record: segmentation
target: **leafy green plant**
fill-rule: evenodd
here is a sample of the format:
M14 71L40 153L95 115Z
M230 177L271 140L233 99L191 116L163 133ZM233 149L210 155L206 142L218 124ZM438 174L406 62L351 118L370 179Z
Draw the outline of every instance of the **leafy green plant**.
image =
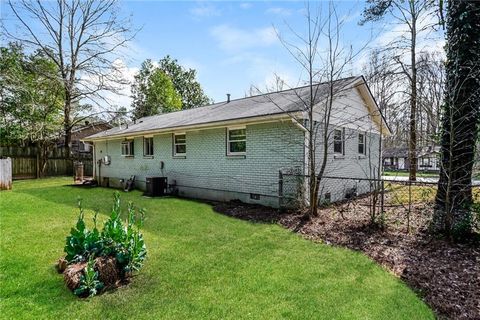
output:
M101 281L98 280L98 272L94 268L95 260L91 257L90 257L82 275L80 281L80 286L74 290L74 294L81 297L86 296L90 297L96 295L99 291L103 289L104 285Z
M102 245L99 232L96 227L97 211L95 212L94 221L95 226L93 230L88 230L85 223L84 216L84 210L82 206L82 199L78 198L77 202L80 213L75 227L71 229L70 235L66 239L66 244L64 250L67 254L65 259L70 262L80 261L84 261L88 259L90 255L95 255L102 251Z
M75 227L71 229L70 235L66 239L66 244L64 249L67 254L66 259L70 262L74 262L87 261L90 257L105 256L116 256L122 266L125 266L127 272L139 269L146 256L146 247L140 229L143 225L145 214L144 209L137 209L131 201L128 205L128 213L125 225L121 219L121 209L120 192L114 192L114 202L110 216L105 222L101 233L97 228L97 211L93 219L94 227L91 231L86 226L82 204L82 199L78 198L78 207L80 212Z
M97 228L97 219L98 211L96 211L93 219L94 227L91 231L87 228L84 217L84 212L81 199L78 199L79 216L75 227L71 229L70 235L66 239L66 244L64 249L67 254L65 259L70 263L75 263L89 261L82 278L82 284L79 288L75 290L75 294L84 296L85 294L93 295L97 293L100 287L98 276L94 269L94 262L97 257L105 256L114 257L120 276L123 278L134 271L140 270L147 255L147 249L140 229L143 225L145 214L144 209L137 209L132 202L128 203L128 213L124 223L121 218L121 209L120 192L114 192L114 201L110 217L105 221L101 233Z
M140 215L137 219L136 212L138 212L131 201L128 205L128 214L125 227L120 218L120 198L119 193L114 193L114 203L110 217L105 223L102 233L102 237L104 245L103 250L103 255L115 255L117 261L122 267L124 272L138 271L143 266L143 262L146 257L146 247L143 239L143 235L140 232L140 227L143 226L144 216L144 209L137 210Z

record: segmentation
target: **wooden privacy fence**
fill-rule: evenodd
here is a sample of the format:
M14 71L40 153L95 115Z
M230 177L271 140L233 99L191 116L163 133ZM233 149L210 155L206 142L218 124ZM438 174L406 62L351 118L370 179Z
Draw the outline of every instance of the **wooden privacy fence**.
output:
M41 161L36 147L0 147L0 156L11 158L12 166L12 176L14 180L37 178L40 176L40 169ZM93 176L93 171L92 154L81 154L73 158L67 157L64 149L56 148L49 152L44 174L47 177L54 176L73 175L73 161L81 161L84 165L84 172L85 176Z
M0 190L10 190L12 186L12 163L11 158L1 159L0 157Z

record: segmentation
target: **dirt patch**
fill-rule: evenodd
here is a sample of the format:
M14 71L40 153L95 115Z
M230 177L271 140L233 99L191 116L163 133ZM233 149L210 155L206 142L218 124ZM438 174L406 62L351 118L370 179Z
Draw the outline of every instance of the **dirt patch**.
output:
M430 215L428 211L431 205L423 203L412 206L408 223L411 232L407 233L405 212L401 210L391 210L385 217L387 226L384 230L370 227L368 206L357 199L357 203L344 203L319 210L319 216L312 219L305 219L304 215L296 213L279 213L276 209L238 203L224 203L215 205L213 209L224 214L241 219L258 222L277 223L309 239L361 251L391 271L415 289L441 318L456 319L480 319L480 247L478 243L462 245L431 238L426 231Z

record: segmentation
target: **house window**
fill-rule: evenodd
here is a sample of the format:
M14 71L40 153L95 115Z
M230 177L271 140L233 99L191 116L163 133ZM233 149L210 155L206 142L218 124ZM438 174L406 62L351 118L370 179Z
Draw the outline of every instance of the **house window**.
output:
M431 158L423 157L425 158L421 158L421 167L431 167Z
M82 152L90 152L91 148L91 145L89 143L85 142L80 142L79 145L79 151Z
M186 134L184 133L176 133L178 134L174 134L174 156L185 156L186 154Z
M144 152L144 156L153 156L153 137L144 137L143 142Z
M358 153L364 155L366 154L366 135L363 133L359 133L358 136Z
M126 140L128 141L123 141L121 145L122 148L121 151L122 156L133 156L134 154L134 141L132 140Z
M334 153L343 154L344 154L344 131L341 129L335 129L334 132L334 142L333 140L334 146Z
M244 155L246 152L246 129L245 127L237 128L228 128L227 131L227 154L230 155Z

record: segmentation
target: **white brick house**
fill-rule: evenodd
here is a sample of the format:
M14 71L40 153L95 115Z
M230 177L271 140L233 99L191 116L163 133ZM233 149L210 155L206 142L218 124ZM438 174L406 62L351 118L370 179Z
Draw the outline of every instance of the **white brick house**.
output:
M117 127L83 139L94 144L95 177L101 182L107 177L111 186L120 186L120 181L135 174L137 187L144 189L147 176L165 176L181 196L225 201L235 199L250 203L258 203L275 207L279 206L279 171L295 168L298 173L306 174L306 141L305 116L298 98L298 94L308 94L305 87L223 102L188 110L142 118L127 126ZM332 139L329 143L327 176L367 178L372 177L372 163L378 167L378 158L380 134L391 134L367 86L363 77L352 77L337 81L335 85L342 88L342 93L335 98L331 121ZM316 159L319 163L323 155L319 154ZM318 101L318 109L322 108L322 101ZM317 144L323 143L319 137ZM343 195L335 195L339 200Z

